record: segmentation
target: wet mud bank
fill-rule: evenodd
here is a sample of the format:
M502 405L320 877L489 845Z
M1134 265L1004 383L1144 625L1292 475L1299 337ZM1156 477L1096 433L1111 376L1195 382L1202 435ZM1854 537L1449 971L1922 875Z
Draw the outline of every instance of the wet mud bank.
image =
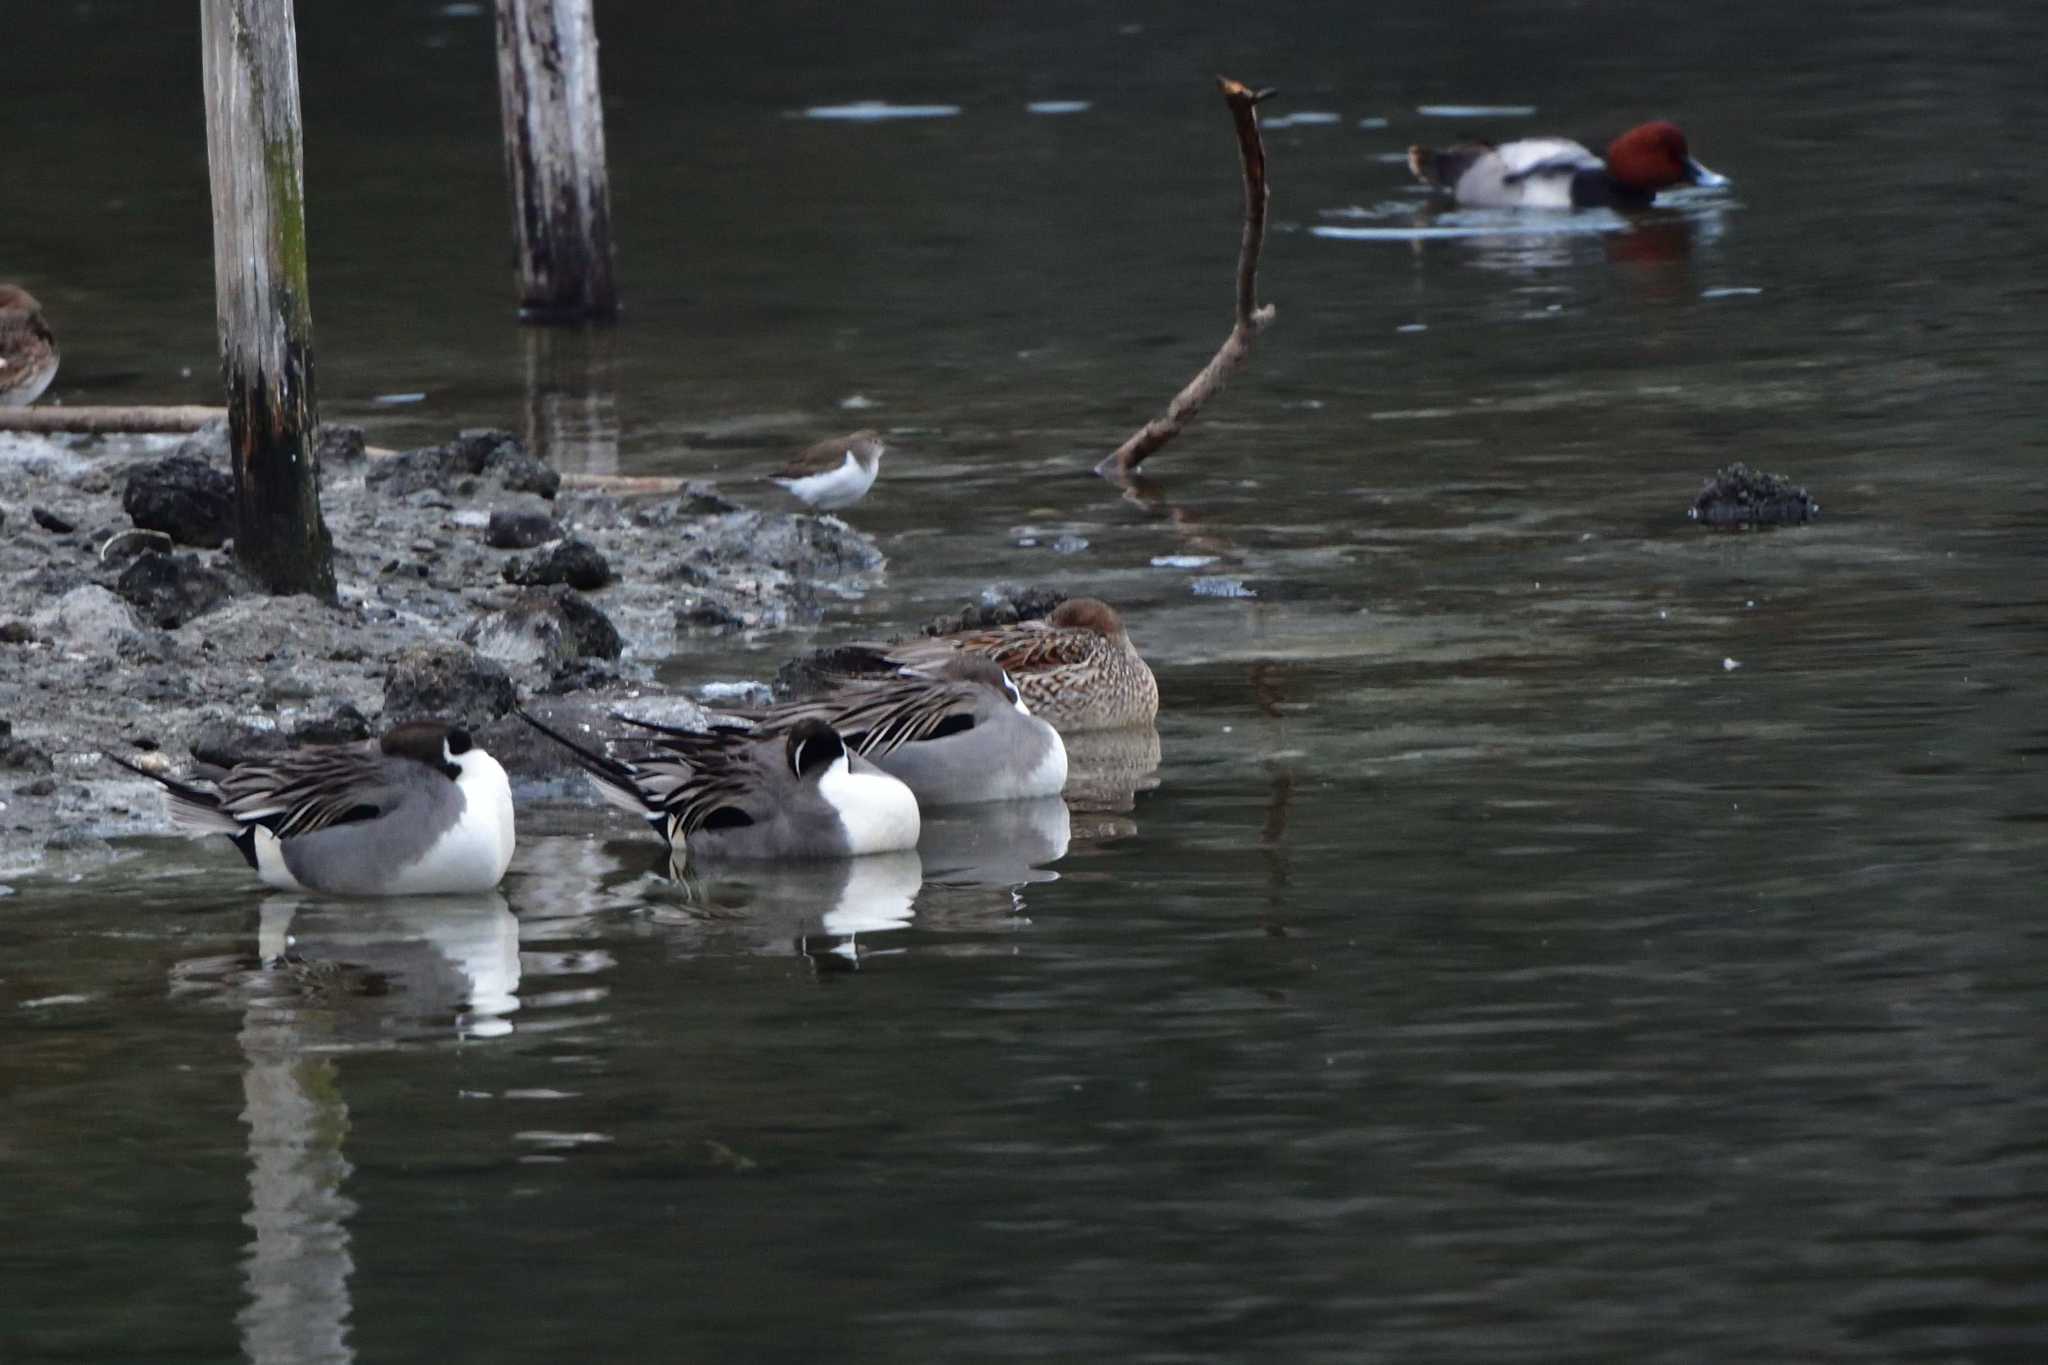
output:
M237 572L231 555L232 489L224 433L212 429L188 438L0 436L0 876L46 867L54 854L104 855L107 839L169 830L154 790L103 761L108 751L181 770L192 756L225 763L294 745L362 738L400 720L428 714L462 721L529 789L565 778L560 757L508 713L517 699L538 699L556 720L601 719L623 699L685 725L702 717L692 701L648 699L655 667L706 634L781 630L817 622L834 600L858 595L884 565L874 541L833 518L745 508L703 485L655 495L572 490L503 431L466 431L444 445L371 460L357 430L330 427L321 448L323 510L334 542L338 602L262 596Z

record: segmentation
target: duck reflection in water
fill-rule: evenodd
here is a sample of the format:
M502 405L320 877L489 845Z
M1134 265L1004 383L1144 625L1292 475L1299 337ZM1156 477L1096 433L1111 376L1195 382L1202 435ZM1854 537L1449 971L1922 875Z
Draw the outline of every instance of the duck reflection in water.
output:
M353 1261L348 1223L358 1207L343 1191L352 1168L342 1149L350 1121L336 1056L351 1044L388 1046L394 1016L443 1034L451 1020L457 1039L485 1039L509 1033L520 980L517 922L502 895L494 893L364 905L295 896L271 897L260 908L257 972L232 974L229 983L246 995L240 1035L250 1192L245 1224L252 1232L242 1263L247 1301L236 1318L243 1354L253 1362L349 1362L355 1358L349 1334Z
M866 956L891 950L876 945L873 939L910 927L923 880L923 865L918 851L909 850L830 862L773 862L693 858L686 869L671 861L665 869L682 899L664 904L651 893L648 919L668 932L676 946L692 954L717 950L721 944L735 939L749 951L782 952L790 945L815 962L826 956L842 959L827 966L853 966Z

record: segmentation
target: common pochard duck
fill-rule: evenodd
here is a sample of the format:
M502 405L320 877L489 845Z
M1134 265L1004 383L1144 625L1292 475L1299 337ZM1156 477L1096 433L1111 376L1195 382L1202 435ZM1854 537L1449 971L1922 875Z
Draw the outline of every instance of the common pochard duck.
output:
M1611 142L1604 161L1578 142L1560 138L1535 138L1498 145L1466 144L1440 151L1419 145L1409 148L1410 170L1425 183L1450 190L1459 204L1472 207L1563 209L1598 207L1637 209L1649 206L1659 190L1682 184L1721 188L1731 182L1691 157L1684 133L1671 122L1657 121L1634 127Z

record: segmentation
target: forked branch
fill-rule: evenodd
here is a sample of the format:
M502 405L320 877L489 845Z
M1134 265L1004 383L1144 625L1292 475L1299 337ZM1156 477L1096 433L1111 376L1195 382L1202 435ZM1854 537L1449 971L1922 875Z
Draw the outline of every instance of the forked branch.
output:
M1233 117L1240 146L1244 185L1244 223L1238 267L1234 325L1228 337L1206 366L1171 400L1164 414L1147 422L1095 468L1098 475L1126 483L1144 460L1172 440L1247 357L1252 342L1276 314L1272 305L1256 305L1256 274L1265 231L1268 197L1265 156L1255 107L1276 93L1273 89L1255 90L1220 75L1216 78Z

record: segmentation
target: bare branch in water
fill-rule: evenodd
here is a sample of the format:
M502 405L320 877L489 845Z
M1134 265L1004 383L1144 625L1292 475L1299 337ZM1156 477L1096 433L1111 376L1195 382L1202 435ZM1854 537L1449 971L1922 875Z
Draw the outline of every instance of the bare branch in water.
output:
M1171 441L1248 356L1251 343L1275 316L1274 306L1256 304L1256 273L1265 230L1268 198L1265 157L1255 107L1276 92L1270 89L1256 90L1220 75L1216 78L1234 119L1241 152L1245 193L1244 224L1237 274L1235 321L1229 336L1209 362L1171 401L1164 414L1146 423L1095 468L1097 475L1127 483L1144 459Z

